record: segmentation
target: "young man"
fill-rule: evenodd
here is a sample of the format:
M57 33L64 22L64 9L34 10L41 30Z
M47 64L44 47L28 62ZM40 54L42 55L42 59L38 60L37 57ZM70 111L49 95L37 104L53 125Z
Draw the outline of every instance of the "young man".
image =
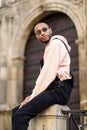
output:
M67 41L64 37L59 35L53 36L52 35L52 29L45 23L39 23L35 26L34 31L37 39L43 43L44 43L45 47L45 49L42 61L41 62L42 69L36 81L36 84L32 92L31 96L26 97L24 101L17 107L12 111L12 130L27 130L28 126L30 120L36 116L37 114L41 112L45 109L54 104L58 104L63 105L67 104L68 101L73 87L73 79L71 75L70 74L70 57L69 52L71 48L70 47Z

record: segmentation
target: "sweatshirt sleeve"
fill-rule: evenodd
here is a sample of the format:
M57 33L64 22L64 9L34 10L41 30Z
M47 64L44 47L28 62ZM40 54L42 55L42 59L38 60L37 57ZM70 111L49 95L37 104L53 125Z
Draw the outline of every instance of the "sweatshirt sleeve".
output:
M31 96L30 100L45 90L49 85L55 78L57 73L57 70L59 62L59 47L57 43L53 42L47 51L47 53L45 57L44 64L38 77L36 81L36 84L31 95Z

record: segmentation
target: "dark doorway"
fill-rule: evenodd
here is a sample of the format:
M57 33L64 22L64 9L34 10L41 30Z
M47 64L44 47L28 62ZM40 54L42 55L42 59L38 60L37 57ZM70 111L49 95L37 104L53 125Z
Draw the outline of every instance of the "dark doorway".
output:
M76 38L77 40L77 35L75 27L71 19L66 15L62 13L60 13L56 12L58 13L53 13L47 16L43 19L40 21L43 21L47 23L51 26L53 30L53 34L56 35L54 34L62 35L67 38L68 41L72 49L70 53L72 61L71 66L72 71L74 76L74 88L69 102L68 105L71 109L78 109L80 108L80 104L79 87L79 73L78 52L78 48L76 44L75 43ZM25 58L26 56L24 67L24 85L23 96L25 97L30 94L35 84L35 81L39 73L39 67L40 69L39 62L42 57L44 48L44 47L40 42L39 44L35 37L33 30L27 41L25 51Z

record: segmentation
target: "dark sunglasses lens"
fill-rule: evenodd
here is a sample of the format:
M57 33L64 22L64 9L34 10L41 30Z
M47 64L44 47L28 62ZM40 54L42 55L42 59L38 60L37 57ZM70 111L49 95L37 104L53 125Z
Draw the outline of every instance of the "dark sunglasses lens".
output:
M43 28L42 31L45 32L48 30L47 28Z
M45 32L49 29L47 28L42 28L42 30L40 30L39 29L36 33L36 35L41 35L41 33L42 31Z
M36 35L40 35L41 33L41 31L39 29L36 33Z

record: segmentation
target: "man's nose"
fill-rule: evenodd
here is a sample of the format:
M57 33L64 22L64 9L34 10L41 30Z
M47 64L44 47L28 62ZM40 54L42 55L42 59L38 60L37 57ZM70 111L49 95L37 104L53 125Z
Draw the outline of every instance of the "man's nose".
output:
M43 31L41 31L41 35L44 35L46 33Z

